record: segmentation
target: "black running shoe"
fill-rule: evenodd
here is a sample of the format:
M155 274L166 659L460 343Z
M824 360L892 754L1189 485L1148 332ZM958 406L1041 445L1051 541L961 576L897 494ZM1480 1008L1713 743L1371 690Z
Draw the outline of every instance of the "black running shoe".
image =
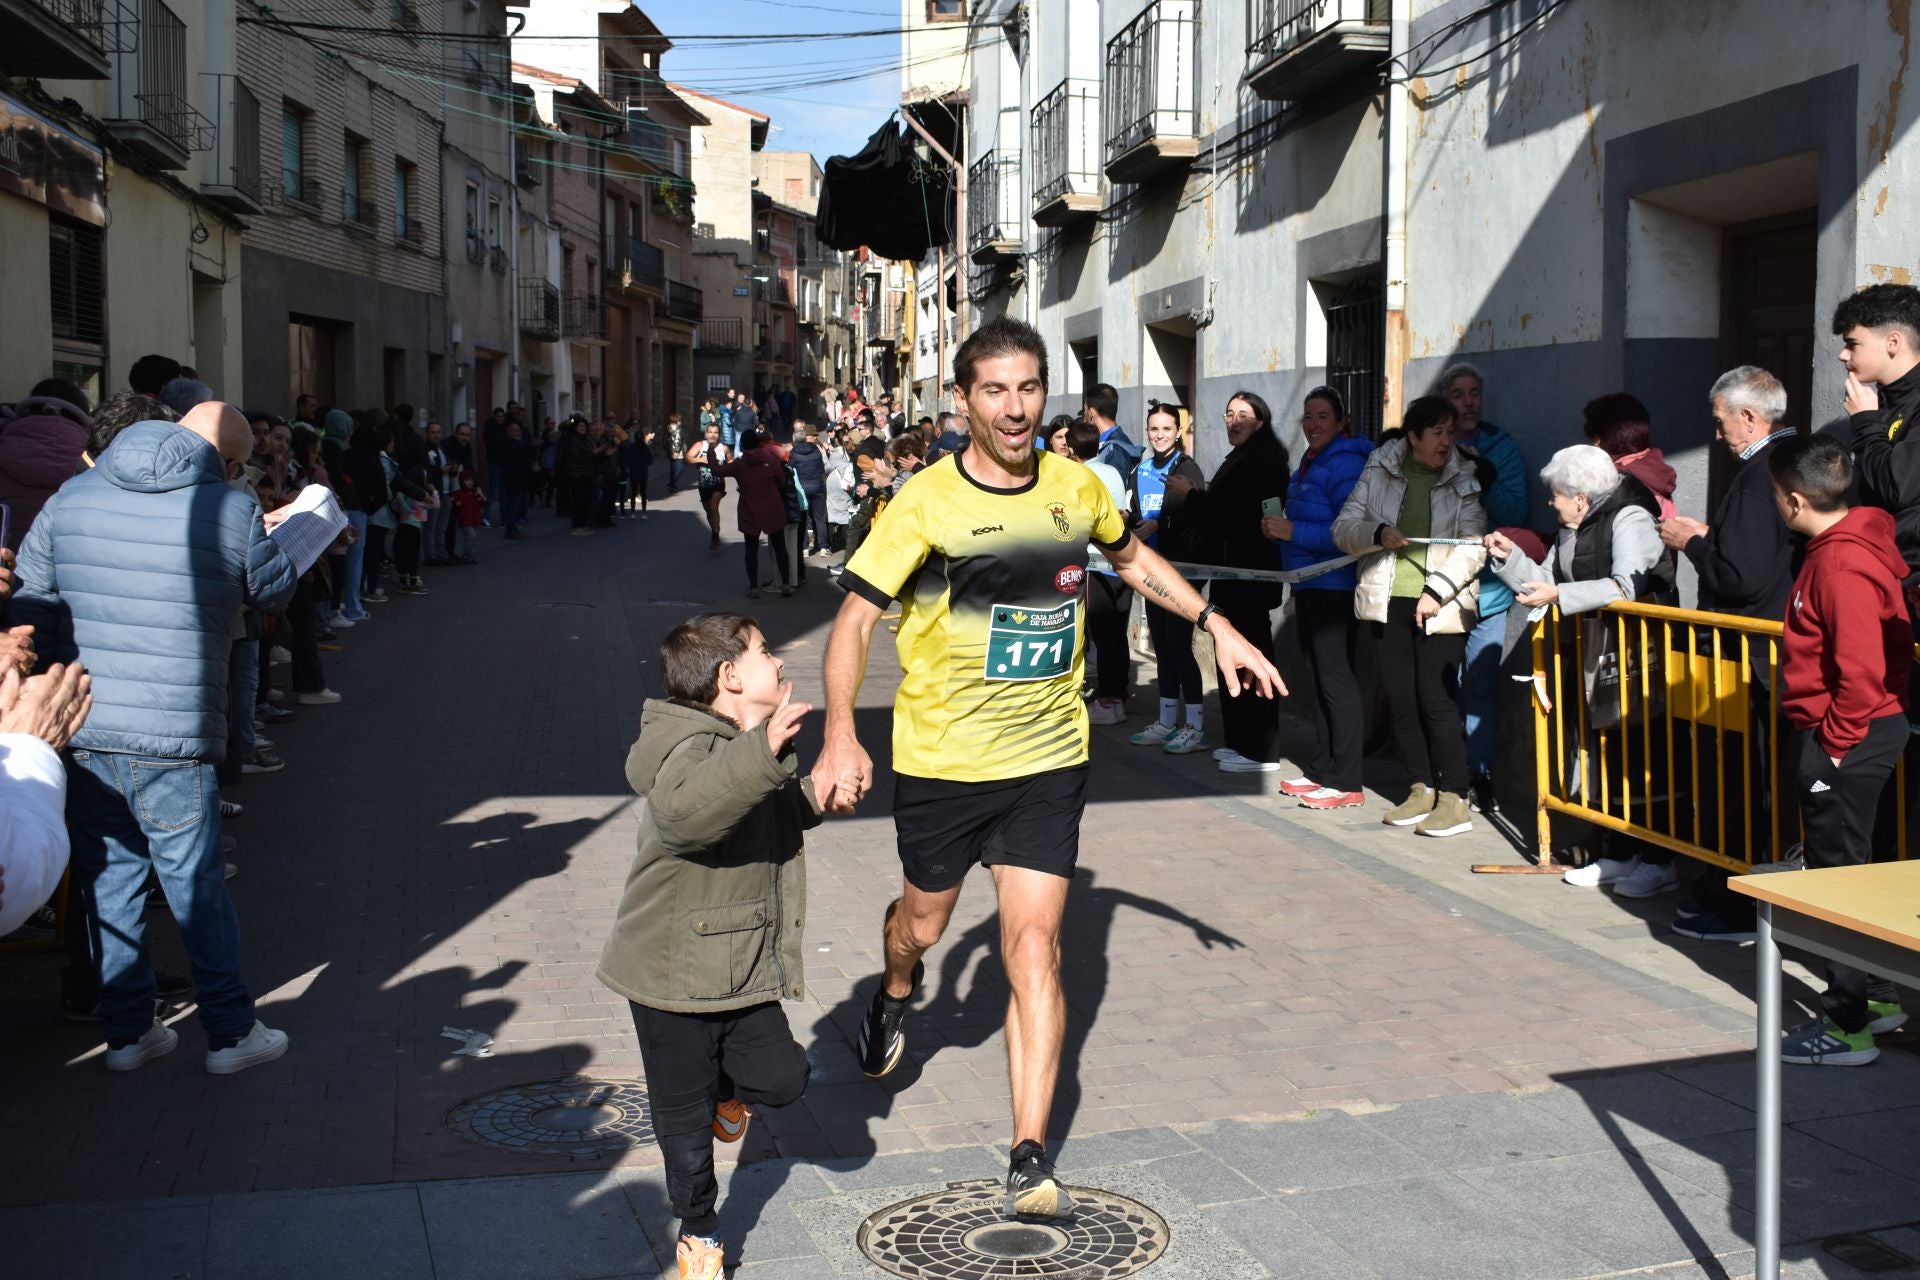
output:
M1071 1220L1076 1212L1073 1200L1057 1179L1053 1165L1047 1158L1043 1145L1028 1139L1012 1149L1007 1184L1007 1211L1010 1217L1025 1220Z
M907 997L896 1000L886 994L884 975L861 1027L859 1049L861 1071L870 1078L883 1077L895 1069L904 1055L905 1042L903 1028L904 1017L923 976L925 966L917 961L912 974L912 990Z

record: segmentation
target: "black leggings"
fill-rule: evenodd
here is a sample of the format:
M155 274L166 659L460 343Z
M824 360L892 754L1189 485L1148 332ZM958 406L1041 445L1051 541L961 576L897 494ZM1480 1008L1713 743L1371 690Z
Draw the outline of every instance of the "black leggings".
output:
M791 585L791 564L788 554L784 529L766 535L783 588ZM744 533L745 562L749 588L756 589L760 586L759 571L759 548L761 533Z
M711 1235L717 1225L712 1123L717 1103L735 1098L754 1107L781 1107L797 1101L805 1092L810 1071L806 1056L793 1037L781 1005L776 1001L726 1013L671 1013L636 1004L631 1005L646 1078L655 1139L662 1151L670 1200L683 1234Z
M413 524L401 524L395 531L394 552L396 572L404 579L417 576L420 563L422 544L422 528Z
M363 596L378 590L386 557L388 528L369 522L366 532L366 547L363 558L361 591Z
M1200 704L1204 698L1202 675L1193 647L1193 627L1191 623L1169 610L1149 604L1146 609L1147 624L1155 652L1159 698L1177 699L1187 704Z
M1304 775L1320 785L1352 793L1362 788L1362 759L1368 716L1361 694L1359 629L1349 590L1295 589L1293 597L1302 643L1315 683L1317 715L1315 751L1302 763Z
M287 614L291 635L289 648L292 659L292 691L296 693L312 693L324 690L326 685L318 643L318 612L320 597L319 588L304 576L298 583Z
M1429 784L1441 792L1463 794L1468 783L1463 722L1453 692L1465 653L1465 634L1432 634L1421 631L1414 622L1417 598L1397 597L1390 599L1386 624L1375 624L1379 673L1386 690L1395 737L1403 766L1413 782Z
M1253 760L1270 763L1277 760L1278 704L1275 698L1261 697L1256 689L1244 687L1237 696L1230 696L1222 685L1220 699L1225 747ZM1275 657L1271 616L1274 588L1261 584L1216 582L1212 589L1212 602L1243 637L1271 662Z
M1119 578L1091 571L1087 576L1088 618L1087 633L1095 648L1096 672L1096 698L1125 700L1131 687L1131 657L1127 643L1126 630L1132 592Z

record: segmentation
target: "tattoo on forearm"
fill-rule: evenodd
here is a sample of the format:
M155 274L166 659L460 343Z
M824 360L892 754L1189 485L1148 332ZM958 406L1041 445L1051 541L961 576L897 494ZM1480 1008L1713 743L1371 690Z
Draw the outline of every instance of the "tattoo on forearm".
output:
M1171 587L1156 575L1149 573L1144 577L1144 586L1162 599L1171 599L1173 595Z

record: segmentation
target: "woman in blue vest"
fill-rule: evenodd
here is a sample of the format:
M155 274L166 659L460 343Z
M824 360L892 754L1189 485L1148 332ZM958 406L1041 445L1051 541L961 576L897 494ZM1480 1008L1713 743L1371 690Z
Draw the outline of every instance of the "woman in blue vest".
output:
M1303 775L1280 783L1281 790L1309 808L1330 809L1362 805L1362 751L1368 714L1358 678L1360 629L1354 613L1355 569L1350 566L1302 580L1293 586L1294 612L1315 685L1318 715L1314 751L1302 760ZM1372 445L1350 435L1351 423L1339 392L1323 386L1307 393L1301 424L1308 448L1289 486L1285 518L1263 517L1262 532L1280 546L1284 569L1295 570L1342 555L1332 538L1332 526L1363 471Z
M1210 749L1203 728L1204 699L1201 672L1193 649L1193 626L1171 611L1149 607L1145 612L1155 654L1159 695L1159 719L1129 738L1135 745L1159 745L1166 753L1181 754ZM1136 466L1129 481L1129 507L1137 524L1135 533L1157 550L1163 548L1162 528L1177 518L1186 497L1167 494L1167 480L1176 474L1185 477L1196 490L1204 487L1204 474L1181 447L1178 408L1156 402L1150 407L1145 428L1148 450ZM1185 724L1178 720L1184 702Z

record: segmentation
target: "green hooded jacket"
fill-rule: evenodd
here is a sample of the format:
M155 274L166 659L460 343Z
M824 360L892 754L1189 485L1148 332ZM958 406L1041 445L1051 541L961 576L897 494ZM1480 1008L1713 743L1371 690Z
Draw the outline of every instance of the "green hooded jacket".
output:
M644 802L639 824L638 851L596 976L611 989L635 1003L672 1012L720 1012L803 996L804 832L823 820L810 780L800 778L791 745L777 759L770 750L765 726L746 732L702 707L650 699L643 706L640 734L627 759L627 780Z

